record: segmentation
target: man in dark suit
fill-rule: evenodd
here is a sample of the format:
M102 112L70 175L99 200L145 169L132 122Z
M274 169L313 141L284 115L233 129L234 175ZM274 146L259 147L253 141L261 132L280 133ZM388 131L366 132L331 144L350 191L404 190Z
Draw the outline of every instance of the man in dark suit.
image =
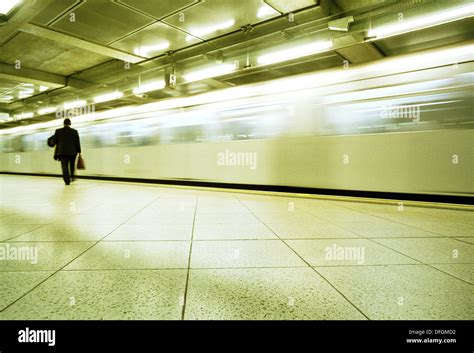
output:
M56 130L54 135L56 142L55 158L58 158L61 162L63 179L66 185L70 184L71 180L74 181L75 162L77 154L81 153L80 139L77 130L70 128L71 120L67 117L64 121L64 127Z

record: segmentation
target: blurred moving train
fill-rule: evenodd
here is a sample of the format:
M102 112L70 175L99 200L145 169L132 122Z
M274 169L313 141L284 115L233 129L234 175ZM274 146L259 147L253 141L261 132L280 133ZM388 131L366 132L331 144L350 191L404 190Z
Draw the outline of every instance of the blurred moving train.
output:
M473 70L474 42L379 60L366 64L320 71L267 82L225 89L183 98L176 98L149 104L94 113L72 118L73 126L79 130L87 169L79 175L168 180L186 180L224 183L424 194L473 196L474 190L474 127ZM1 172L59 174L61 168L52 158L53 151L46 144L47 137L62 124L62 118L48 122L0 130L1 144Z

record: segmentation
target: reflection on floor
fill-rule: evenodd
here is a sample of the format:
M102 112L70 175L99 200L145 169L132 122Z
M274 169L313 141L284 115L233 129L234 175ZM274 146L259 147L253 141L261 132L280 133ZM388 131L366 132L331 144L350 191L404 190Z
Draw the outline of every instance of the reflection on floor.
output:
M264 195L179 188L168 188L151 185L101 182L80 180L66 187L59 178L11 176L1 175L0 180L0 319L350 319L474 319L474 209L459 210L403 205L396 202L385 204Z

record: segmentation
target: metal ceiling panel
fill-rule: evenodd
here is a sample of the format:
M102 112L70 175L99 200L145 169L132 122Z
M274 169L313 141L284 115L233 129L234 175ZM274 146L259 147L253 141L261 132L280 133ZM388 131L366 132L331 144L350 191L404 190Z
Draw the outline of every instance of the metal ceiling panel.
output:
M3 46L0 52L0 62L12 64L17 60L21 60L21 65L26 68L31 68L52 73L64 75L69 75L75 72L84 70L92 66L110 59L108 57L100 55L53 41L46 39L40 38L23 32L20 33Z
M318 4L318 0L290 0L292 1L284 0L265 0L266 3L275 9L283 13L287 13Z
M71 23L71 18L69 15L64 17L52 25L51 28L73 35L80 38L102 44L106 44L112 42L155 21L151 18L113 2L109 0L96 0L89 1L74 10L75 21Z
M143 0L118 0L118 2L129 6L146 13L158 19L166 17L180 10L190 6L199 2L199 0L161 0L157 1Z
M170 50L176 50L198 42L197 38L192 38L192 40L186 40L187 34L181 31L161 22L157 22L113 44L112 47L126 51L144 57L151 57L156 56ZM168 43L167 48L165 45Z
M244 25L257 23L269 18L280 15L278 12L273 11L261 0L243 0L235 1L209 0L208 1L199 3L193 6L163 20L164 22L176 27L198 38L207 39L233 31ZM271 12L259 12L261 8L269 10Z
M62 0L60 1L55 1L48 6L47 8L42 11L34 18L32 22L44 25L47 25L59 16L68 9L81 2L83 0Z
M20 60L22 66L27 67L36 68L43 63L48 61L61 54L63 51L72 49L72 47L52 41L44 39L25 33L20 32L12 39L3 46L0 52L0 62L12 64L17 60ZM28 51L24 49L28 47Z

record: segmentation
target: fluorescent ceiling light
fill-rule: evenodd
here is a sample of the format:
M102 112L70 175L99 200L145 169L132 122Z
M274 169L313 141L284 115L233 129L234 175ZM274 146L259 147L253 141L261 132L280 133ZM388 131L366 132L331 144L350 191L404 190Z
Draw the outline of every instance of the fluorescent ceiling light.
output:
M21 99L29 97L30 97L34 94L27 92L21 92L18 94L18 98Z
M257 13L257 17L260 18L273 15L279 15L280 13L272 8L272 7L265 4L266 5L261 6L258 11Z
M133 94L135 94L135 95L144 93L161 89L165 87L166 85L165 81L163 80L159 81L157 81L142 85L134 89L133 90Z
M82 107L86 105L88 103L84 100L76 100L78 101L66 102L63 104L63 108L66 110L67 110L79 107Z
M235 24L235 19L231 19L224 22L211 26L198 29L192 29L188 31L193 35L193 36L189 35L186 38L187 41L190 41L196 38L194 36L195 36L199 37L204 36L211 33L231 27Z
M134 53L137 55L144 56L148 56L150 53L163 50L168 48L171 44L167 41L165 42L159 43L155 45L147 46L140 47L134 50Z
M404 33L437 25L473 16L474 14L474 3L466 6L450 9L446 9L423 17L410 20L407 20L390 25L372 29L368 31L368 37L373 37L382 38Z
M0 14L4 14L6 15L16 6L22 1L20 0L1 0L0 3Z
M27 112L29 113L24 113L15 115L14 117L17 119L23 119L30 118L34 116L34 113L32 112Z
M39 90L41 92L48 90L50 88L48 86L44 86L40 85Z
M123 93L118 91L114 91L116 92L113 92L97 96L93 99L95 103L100 103L104 102L109 101L123 97Z
M190 82L200 80L207 78L214 77L229 73L235 70L236 66L233 64L222 64L192 72L183 76L187 82Z
M39 115L44 115L52 113L58 110L57 109L56 107L49 107L47 108L39 109L38 112Z
M327 40L325 41L320 41L287 49L263 55L257 58L258 63L264 65L270 64L274 63L293 59L310 55L323 51L332 47L332 40Z
M10 95L5 95L7 96L0 96L0 100L4 100L8 101L13 99L14 97Z

